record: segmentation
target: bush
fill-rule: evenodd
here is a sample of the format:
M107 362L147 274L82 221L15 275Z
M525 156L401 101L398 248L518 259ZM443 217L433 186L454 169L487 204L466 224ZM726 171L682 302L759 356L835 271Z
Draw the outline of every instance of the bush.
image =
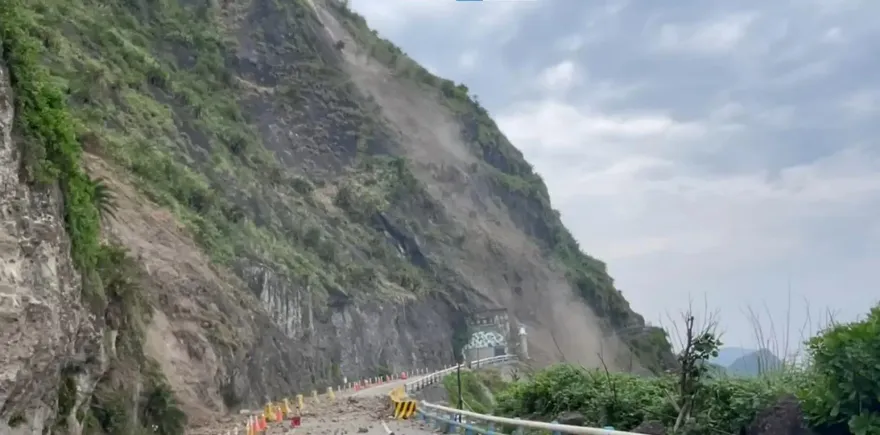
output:
M462 391L461 396L465 406L462 408L481 413L490 413L493 405L493 399L491 395L491 391L484 385L480 372L466 371L461 371L461 377ZM459 407L458 375L454 372L444 377L443 382L443 386L447 392L449 401L452 407Z
M880 433L880 373L880 305L864 320L833 326L806 342L809 358L803 367L788 366L785 370L756 378L713 376L702 379L694 400L695 405L689 419L681 428L688 433L735 433L752 422L756 415L782 396L795 394L800 401L809 425L819 434L875 435ZM658 420L668 427L673 427L678 413L674 401L678 391L678 375L647 377L585 369L567 365L557 365L541 371L529 379L513 383L495 397L497 403L491 411L498 415L550 421L562 412L575 411L583 415L587 426L600 427L609 425L621 430L629 430L647 420Z
M880 305L872 309L866 319L851 323L835 325L809 340L807 350L810 358L809 379L802 385L798 395L812 424L819 428L834 428L847 427L854 435L869 435L880 434L880 338Z

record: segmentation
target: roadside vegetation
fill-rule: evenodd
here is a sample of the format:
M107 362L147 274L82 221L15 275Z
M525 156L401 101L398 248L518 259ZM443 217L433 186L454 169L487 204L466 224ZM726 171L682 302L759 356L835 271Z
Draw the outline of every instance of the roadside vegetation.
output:
M569 365L557 365L501 387L495 384L491 402L486 399L486 386L473 373L463 377L465 404L480 404L470 408L477 412L551 422L564 415L578 414L585 426L599 427L612 426L619 430L631 430L647 422L666 429L666 434L738 434L752 423L760 413L788 398L800 405L806 425L820 435L880 435L880 366L880 306L872 309L862 320L846 323L832 324L805 342L805 354L797 361L787 361L778 370L767 371L756 377L737 377L718 374L708 362L721 344L710 322L695 326L693 316L686 315L683 320L684 345L677 356L679 369L672 373L654 377L644 377L626 373L613 373L600 369L591 370ZM448 376L445 380L451 403L457 399L454 376Z

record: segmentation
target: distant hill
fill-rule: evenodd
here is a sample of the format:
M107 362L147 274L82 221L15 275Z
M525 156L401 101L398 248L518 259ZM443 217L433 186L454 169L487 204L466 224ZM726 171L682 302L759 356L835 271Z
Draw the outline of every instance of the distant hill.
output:
M782 362L777 356L767 349L752 349L740 347L724 347L719 350L719 355L709 361L709 363L720 368L724 372L729 375L751 377L777 369L782 366Z
M771 371L777 370L782 367L783 362L774 354L765 348L740 357L726 367L729 374L736 376L754 376Z
M724 367L728 367L737 360L758 351L757 349L753 349L738 347L720 347L718 357L709 360L712 363Z

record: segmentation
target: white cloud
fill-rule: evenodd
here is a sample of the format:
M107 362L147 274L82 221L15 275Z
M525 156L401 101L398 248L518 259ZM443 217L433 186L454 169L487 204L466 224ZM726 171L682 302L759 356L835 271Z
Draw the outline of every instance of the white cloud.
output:
M630 149L634 147L657 149L659 144L672 140L679 141L691 141L701 138L706 128L698 123L681 122L661 113L644 113L614 114L602 113L586 107L578 107L550 99L537 102L527 102L515 107L512 111L503 112L497 119L500 126L516 143L526 144L530 147L561 151L595 149L595 153L604 154L608 148L626 147ZM651 140L650 144L638 141ZM603 147L603 145L613 145L613 147ZM584 154L592 154L584 150Z
M579 80L578 73L578 68L572 60L566 60L550 67L541 72L539 79L540 84L546 91L555 92L564 92L570 90L571 87L577 84Z
M411 29L422 32L432 29L443 29L447 41L451 38L483 39L499 45L512 37L519 30L516 19L538 6L533 2L507 2L486 4L482 2L461 2L442 0L424 0L420 1L402 0L351 0L351 7L366 17L371 26L380 30L383 35L398 35Z
M757 18L755 14L747 13L740 13L727 16L722 19L687 25L679 24L665 24L660 27L657 43L658 48L671 51L686 51L707 54L715 54L730 51L746 38L749 28Z
M609 262L615 274L637 306L655 313L661 307L671 310L687 302L681 297L672 303L663 288L683 286L697 296L709 291L711 300L729 308L747 303L758 304L773 294L749 291L719 296L719 289L729 287L715 280L748 270L758 270L769 264L796 264L810 257L816 226L847 219L867 204L880 203L880 160L864 148L842 148L839 152L817 160L784 168L773 176L765 171L725 174L702 170L691 158L699 151L700 144L723 140L725 122L707 119L703 122L678 120L662 114L620 115L553 102L525 104L499 116L499 124L514 143L520 146L539 172L545 174L556 205L563 210L564 218L587 251ZM718 111L735 118L744 113L733 103ZM836 299L813 296L819 304L835 304ZM733 334L739 341L749 338ZM649 287L660 293L645 292Z
M351 7L368 18L370 25L381 30L386 33L393 33L415 20L426 18L431 18L439 20L446 18L461 10L455 2L439 1L413 1L391 0L351 0Z

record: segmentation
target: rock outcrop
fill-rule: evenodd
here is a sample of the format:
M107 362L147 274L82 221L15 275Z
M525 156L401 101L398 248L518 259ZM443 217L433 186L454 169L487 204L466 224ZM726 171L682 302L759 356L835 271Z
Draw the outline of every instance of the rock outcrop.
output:
M19 179L20 154L13 140L14 105L8 70L0 62L0 434L46 434L57 421L64 421L73 433L79 433L79 423L73 414L87 400L107 365L103 320L90 313L82 298L81 277L73 266L69 253L70 243L65 229L60 192L56 189L33 189Z

